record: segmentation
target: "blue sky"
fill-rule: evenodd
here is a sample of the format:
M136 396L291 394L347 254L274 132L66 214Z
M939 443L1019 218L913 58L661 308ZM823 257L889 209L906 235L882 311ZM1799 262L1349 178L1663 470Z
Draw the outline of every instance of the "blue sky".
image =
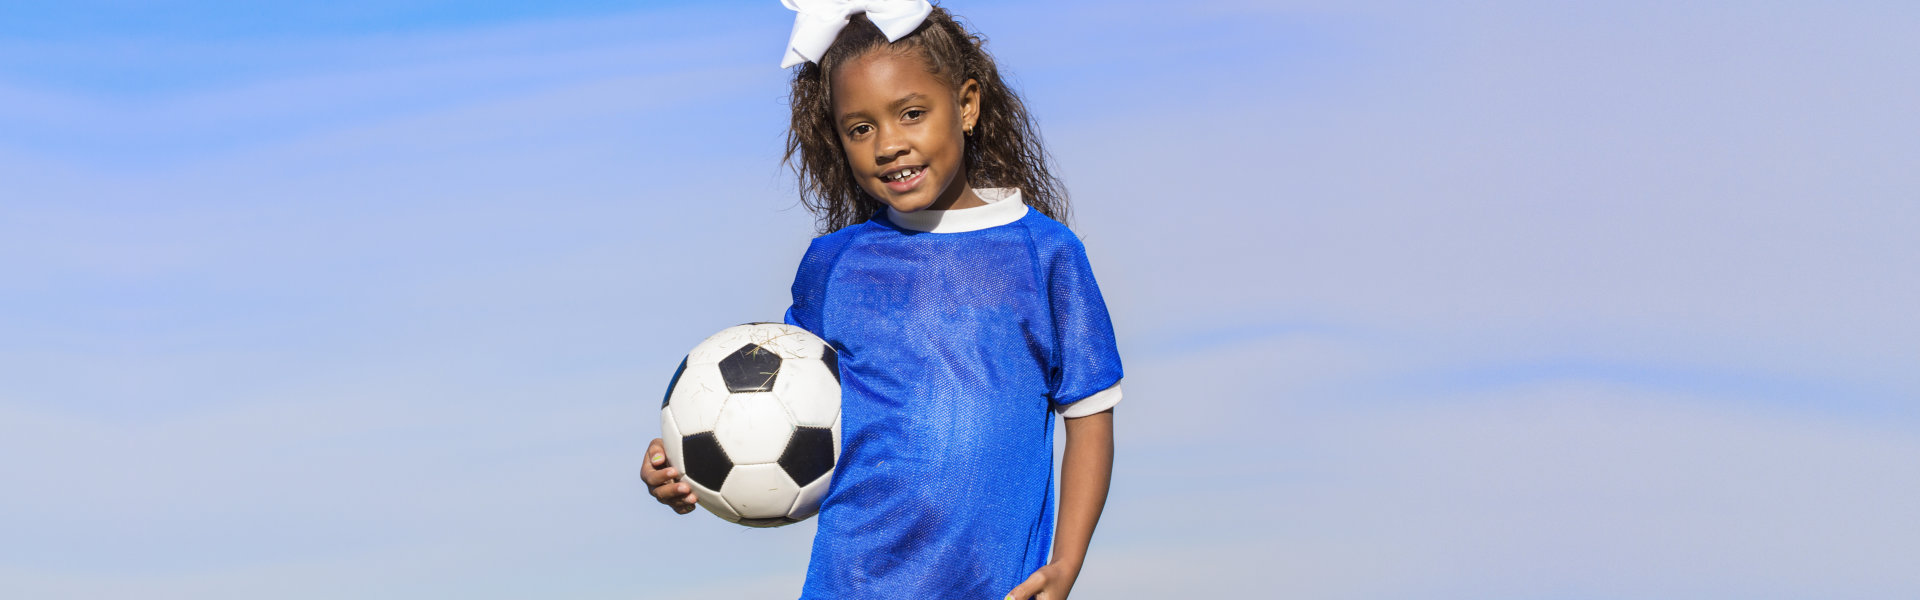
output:
M1083 597L1558 598L1896 598L1916 595L1920 482L1920 370L1920 175L1920 80L1909 72L1920 13L1907 4L1610 3L1606 5L1220 2L957 3L1026 93L1074 197L1075 219L1113 309L1129 371L1114 492L1078 591ZM633 474L658 421L652 402L684 349L726 324L777 317L811 226L778 162L785 107L779 55L791 18L777 3L416 3L16 3L0 9L0 475L11 491L0 504L0 588L60 598L784 597L799 586L811 525L756 532L650 505Z

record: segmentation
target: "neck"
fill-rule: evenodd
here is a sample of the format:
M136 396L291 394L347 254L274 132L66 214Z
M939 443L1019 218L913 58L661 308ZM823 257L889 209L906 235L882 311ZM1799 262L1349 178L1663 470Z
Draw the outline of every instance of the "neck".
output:
M924 210L956 210L984 206L986 202L979 198L963 171L958 181Z

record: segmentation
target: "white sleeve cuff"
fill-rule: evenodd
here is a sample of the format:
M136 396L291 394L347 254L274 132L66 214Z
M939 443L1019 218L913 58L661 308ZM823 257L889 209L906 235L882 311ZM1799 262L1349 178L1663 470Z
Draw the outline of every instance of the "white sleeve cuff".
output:
M1065 418L1077 418L1092 415L1112 408L1122 399L1121 384L1117 382L1111 387L1064 406L1058 412Z

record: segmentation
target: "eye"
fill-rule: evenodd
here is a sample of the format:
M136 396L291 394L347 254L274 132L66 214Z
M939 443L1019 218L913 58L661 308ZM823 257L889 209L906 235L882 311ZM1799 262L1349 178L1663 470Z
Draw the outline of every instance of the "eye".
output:
M848 130L848 135L855 137L862 135L872 130L871 125L863 123L855 126Z
M903 116L908 120L917 120L926 114L927 111L923 109L908 109Z

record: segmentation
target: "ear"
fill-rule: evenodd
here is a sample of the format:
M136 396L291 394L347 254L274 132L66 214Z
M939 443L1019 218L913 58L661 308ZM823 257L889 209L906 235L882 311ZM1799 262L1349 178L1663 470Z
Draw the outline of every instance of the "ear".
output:
M980 109L981 86L976 79L970 78L963 82L957 91L957 100L963 131L972 131L978 120Z

